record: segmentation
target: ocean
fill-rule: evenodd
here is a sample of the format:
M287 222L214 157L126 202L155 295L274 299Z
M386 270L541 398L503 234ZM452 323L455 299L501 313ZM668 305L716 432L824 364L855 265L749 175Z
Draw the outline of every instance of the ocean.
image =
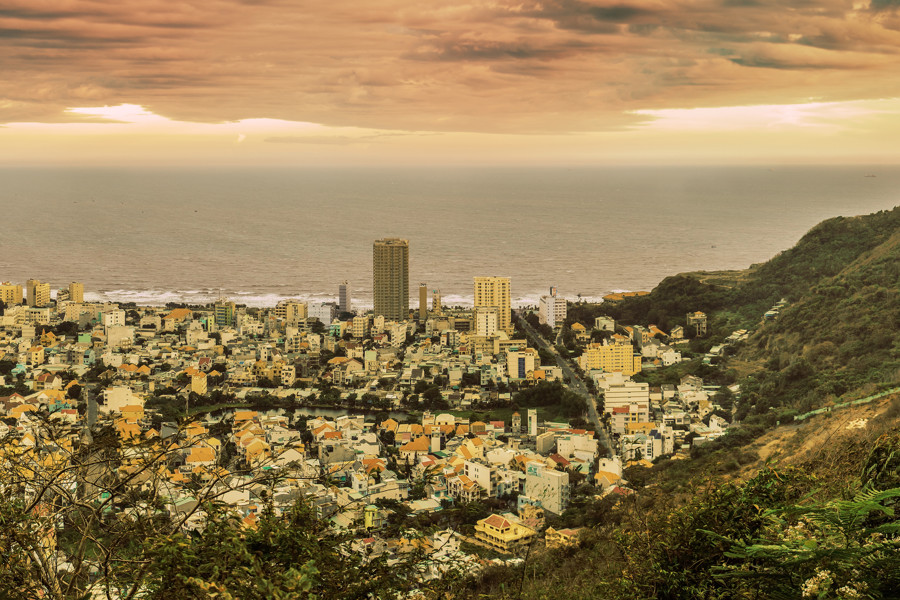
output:
M335 301L339 282L349 280L355 307L372 306L372 241L384 237L407 237L410 247L410 307L418 307L418 282L441 289L445 305L472 305L472 277L483 275L510 276L514 305L532 304L553 285L563 297L596 299L612 291L649 290L668 275L695 270L739 269L768 259L791 246L816 223L833 216L864 214L900 205L900 168L894 167L787 167L480 168L404 169L0 169L0 280L24 283L30 277L50 282L54 290L74 280L84 282L86 299L159 304L170 302L205 303L222 296L250 306L273 306L280 298Z

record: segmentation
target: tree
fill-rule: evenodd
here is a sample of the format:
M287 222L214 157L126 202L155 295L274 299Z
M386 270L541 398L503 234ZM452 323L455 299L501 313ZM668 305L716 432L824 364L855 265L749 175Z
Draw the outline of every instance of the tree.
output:
M75 384L69 387L66 395L68 399L76 400L80 398L82 390L82 386Z
M417 550L389 566L386 558L364 556L350 548L351 537L331 529L302 498L293 505L275 504L275 489L286 481L302 477L290 468L242 470L223 451L211 468L196 470L175 490L168 474L181 463L184 448L205 443L202 438L188 438L184 427L163 443L158 438L141 435L126 437L110 426L92 430L91 436L73 444L68 431L48 422L42 422L33 429L40 445L24 445L13 435L0 440L0 551L5 559L0 564L0 595L4 600L113 598L158 600L298 598L404 598L417 588L436 598L436 587L421 579L423 552ZM246 520L219 501L224 494L244 490L262 510L254 523Z

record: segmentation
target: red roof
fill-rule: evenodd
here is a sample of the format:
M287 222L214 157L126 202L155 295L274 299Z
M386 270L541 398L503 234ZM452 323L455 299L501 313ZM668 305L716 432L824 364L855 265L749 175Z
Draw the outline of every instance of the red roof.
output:
M490 525L499 529L505 529L511 527L510 522L501 516L494 514L485 519L485 524Z
M558 454L552 454L549 458L558 464L562 466L569 466L570 462Z

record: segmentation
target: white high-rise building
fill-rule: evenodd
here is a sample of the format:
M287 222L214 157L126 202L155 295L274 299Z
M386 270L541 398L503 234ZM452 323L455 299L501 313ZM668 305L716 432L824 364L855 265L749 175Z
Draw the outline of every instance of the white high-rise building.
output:
M352 307L350 285L348 281L343 281L339 286L339 299L338 308L340 312L352 312Z
M551 287L549 295L540 296L539 305L539 319L541 324L549 325L551 327L555 327L564 323L567 313L567 304L565 299L557 296L557 287Z
M102 322L105 327L126 326L126 311L119 309L113 309L102 313Z

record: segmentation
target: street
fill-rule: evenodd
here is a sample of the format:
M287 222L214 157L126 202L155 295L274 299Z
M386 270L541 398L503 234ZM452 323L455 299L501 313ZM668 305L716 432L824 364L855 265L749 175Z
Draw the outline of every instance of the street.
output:
M527 321L524 317L525 312L521 309L516 311L520 323L522 327L537 345L553 354L558 365L561 369L568 386L572 391L585 398L588 411L589 419L597 432L599 441L607 448L607 457L612 457L614 453L607 431L603 426L598 415L594 396L590 394L584 383L566 359L560 356L555 346L548 343Z

